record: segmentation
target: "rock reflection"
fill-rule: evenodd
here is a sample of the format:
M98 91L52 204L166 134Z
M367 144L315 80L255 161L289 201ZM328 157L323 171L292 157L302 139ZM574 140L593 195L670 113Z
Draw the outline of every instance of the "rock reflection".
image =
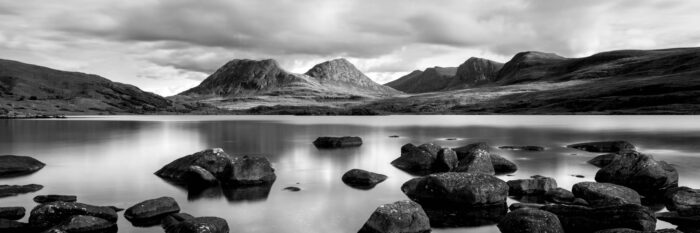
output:
M225 198L230 202L259 201L265 201L269 195L272 187L272 183L257 185L239 185L219 184L210 186L194 185L185 185L169 182L168 183L177 187L186 192L187 192L187 201L195 201L205 199L214 199Z
M429 218L431 226L437 228L446 228L473 227L497 224L506 214L508 210L506 204L475 208L474 207L464 208L454 208L442 206L422 206Z

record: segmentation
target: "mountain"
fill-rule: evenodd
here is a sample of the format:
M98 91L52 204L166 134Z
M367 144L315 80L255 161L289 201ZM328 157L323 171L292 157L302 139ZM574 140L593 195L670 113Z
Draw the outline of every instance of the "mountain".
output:
M456 90L486 84L493 83L497 77L500 70L505 64L481 58L471 57L459 66L455 75L451 82L447 84L447 89L452 90Z
M421 93L439 91L445 89L457 72L457 68L453 67L431 67L433 68L428 68L424 71L417 70L391 82L384 85L407 93Z
M155 94L143 91L136 87L131 85L114 82L100 76L89 74L56 70L50 68L13 61L0 59L0 115L13 114L81 114L110 113L145 113L168 112L187 112L196 110L198 106L177 103Z
M304 74L306 75L315 78L320 84L328 87L339 88L358 93L362 93L370 95L377 95L381 96L397 94L399 93L394 89L381 85L373 81L348 61L345 59L342 58L324 62L316 65Z

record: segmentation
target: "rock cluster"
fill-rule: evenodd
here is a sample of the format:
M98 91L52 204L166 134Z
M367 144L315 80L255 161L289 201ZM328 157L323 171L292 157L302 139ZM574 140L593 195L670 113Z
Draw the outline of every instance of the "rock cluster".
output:
M453 149L447 148L443 148L434 144L424 144L417 146L409 143L401 147L401 156L391 162L394 166L405 171L417 174L427 174L439 172L458 172L479 173L492 175L496 174L511 173L517 171L517 165L498 155L491 152L490 146L484 143L476 143Z

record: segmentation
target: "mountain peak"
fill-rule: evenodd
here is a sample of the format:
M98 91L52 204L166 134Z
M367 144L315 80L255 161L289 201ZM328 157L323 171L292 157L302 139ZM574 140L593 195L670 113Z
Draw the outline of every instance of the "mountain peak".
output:
M475 57L471 57L458 67L455 77L449 85L449 89L459 89L472 86L493 82L497 76L499 70L503 67L503 63L496 62L491 60Z
M306 72L305 74L316 79L321 83L333 83L336 85L351 88L360 88L364 90L359 89L356 91L384 94L394 94L398 93L396 90L376 83L359 70L349 61L343 58L333 59L316 65Z
M509 61L505 63L498 75L497 81L501 82L502 81L510 83L515 82L520 82L517 80L530 80L536 78L537 76L541 76L540 72L533 73L528 71L530 68L543 65L550 65L567 59L554 53L548 53L533 51L527 51L525 52L521 52L517 54Z

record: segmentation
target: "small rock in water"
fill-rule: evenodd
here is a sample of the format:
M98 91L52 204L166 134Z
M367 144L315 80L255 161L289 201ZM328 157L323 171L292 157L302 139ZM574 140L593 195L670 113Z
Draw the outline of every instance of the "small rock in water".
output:
M43 187L42 185L34 184L31 184L27 185L0 185L0 197L16 196L16 195L34 192L41 190Z
M544 151L545 149L544 147L538 146L500 146L499 149L509 150L513 150L530 151Z
M373 187L387 179L386 175L371 172L359 169L351 169L344 174L341 179L344 183L348 185L356 188L367 189L373 188Z
M0 207L0 219L17 220L18 220L24 217L26 211L24 207Z
M581 143L569 145L567 147L581 150L589 152L614 153L619 153L628 152L636 150L636 147L632 144L626 141L600 141L596 142L591 142Z
M401 136L397 135L392 135L388 137L392 138L398 138Z
M161 198L152 199L141 202L127 209L124 214L124 217L131 222L136 226L151 226L160 223L161 219L170 214L179 212L180 208L177 202L171 197L159 197Z
M43 168L45 164L31 157L26 156L6 155L0 155L0 177L4 177L24 175L33 173Z
M459 140L457 138L447 138L446 140L450 141Z
M579 178L585 178L585 176L581 175L572 174L571 176Z
M228 233L229 231L228 223L224 219L216 217L194 217L185 213L176 213L166 216L163 220L161 224L166 233Z
M320 137L316 139L313 143L317 148L334 148L353 147L362 146L362 139L359 137L355 137L345 136L343 137Z
M71 195L40 195L33 198L34 202L41 204L57 201L70 202L76 202L77 200L77 196Z
M283 190L294 192L302 191L301 190L301 188L292 186L288 186L290 187L285 187Z

